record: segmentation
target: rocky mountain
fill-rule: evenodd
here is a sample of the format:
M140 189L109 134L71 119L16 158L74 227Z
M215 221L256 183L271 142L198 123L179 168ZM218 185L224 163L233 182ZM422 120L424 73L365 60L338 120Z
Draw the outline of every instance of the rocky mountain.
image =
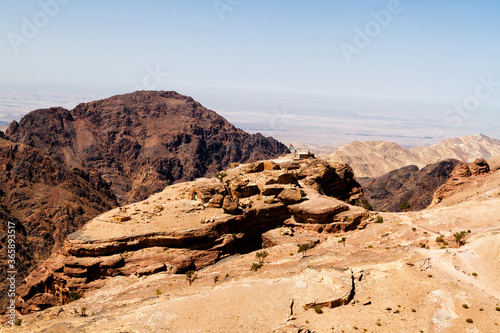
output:
M205 108L190 97L181 95L175 92L153 91L140 91L88 103L80 104L70 111L62 108L53 108L33 111L21 119L19 123L13 122L6 131L7 138L40 149L58 158L69 166L84 170L95 170L109 183L118 200L122 204L139 201L177 181L186 181L207 175L211 175L235 162L246 162L277 157L287 152L287 147L272 138L266 138L259 134L252 135L238 129L214 112Z
M161 272L180 273L204 268L231 254L247 252L274 244L276 235L270 231L281 225L300 230L329 234L364 228L370 216L368 211L331 197L354 201L364 194L349 168L342 163L330 164L317 160L275 162L268 161L249 164L225 171L223 177L199 180L170 186L144 201L114 209L91 220L83 228L69 236L62 251L55 254L28 277L25 285L19 288L19 305L24 313L67 303L75 292L87 292L101 287L110 276L145 276ZM299 240L310 241L305 233Z
M362 178L358 179L364 190L365 198L372 206L375 211L383 211L398 212L402 210L407 210L416 211L424 209L431 204L434 193L442 184L446 183L455 167L462 162L451 159L431 164L421 169L414 165L401 168L390 172L380 177L374 178ZM402 203L410 203L402 208Z
M108 186L96 172L88 172L68 167L53 157L35 148L22 144L6 140L4 135L0 132L0 244L2 254L1 258L0 273L5 276L7 268L7 230L9 221L15 224L16 236L16 246L17 278L21 281L39 263L49 256L54 246L61 245L68 234L75 231L91 218L116 206L117 202L114 195ZM0 293L2 308L7 304L4 300L7 281L2 281Z
M339 161L349 164L353 169L356 176L373 178L382 176L391 171L410 165L415 165L420 168L433 163L448 159L455 159L465 162L472 162L478 158L482 158L486 160L500 155L500 140L494 139L481 134L467 136L445 140L429 147L416 146L410 149L407 149L392 142L382 141L369 141L363 142L355 141L339 148L332 154L321 156L324 158L334 161Z
M214 178L173 185L141 202L110 211L91 221L66 242L67 253L52 257L52 271L40 269L32 277L32 287L20 290L23 294L38 295L27 299L28 306L59 304L53 290L34 287L49 276L73 283L72 302L18 317L23 320L20 326L3 325L0 329L6 332L259 332L286 333L329 332L498 332L500 296L498 217L500 213L500 170L473 174L473 170L486 170L483 162L469 169L457 167L457 184L438 203L421 212L372 213L322 195L317 190L324 177L307 176L309 167L284 163L277 169L273 163L257 164L228 171L221 183ZM238 254L231 246L244 244L245 235L262 233L246 251ZM319 171L338 170L334 165L312 166ZM282 190L277 196L261 194ZM61 287L59 294L69 293ZM180 273L196 268L196 272Z

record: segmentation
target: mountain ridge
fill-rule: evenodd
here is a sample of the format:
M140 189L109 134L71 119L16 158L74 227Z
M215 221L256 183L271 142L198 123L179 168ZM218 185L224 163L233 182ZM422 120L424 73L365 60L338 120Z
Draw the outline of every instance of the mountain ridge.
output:
M428 147L416 146L409 149L403 147L394 142L386 141L354 141L337 149L334 153L326 155L320 155L324 158L349 164L353 169L356 176L373 178L382 176L389 172L406 166L413 165L422 168L430 164L449 159L455 159L465 162L472 162L479 157L488 160L500 155L500 140L494 139L482 134L477 134L448 139L444 140Z
M281 156L288 151L287 147L271 137L266 138L260 134L249 134L231 124L225 119L213 111L205 108L191 97L182 95L172 91L139 91L131 93L113 96L105 99L77 105L72 111L62 108L39 109L29 113L18 122L12 122L5 134L9 139L35 147L56 156L67 165L79 168L96 170L109 183L120 203L139 201L177 181L185 181L212 174L228 166L233 162L248 162Z

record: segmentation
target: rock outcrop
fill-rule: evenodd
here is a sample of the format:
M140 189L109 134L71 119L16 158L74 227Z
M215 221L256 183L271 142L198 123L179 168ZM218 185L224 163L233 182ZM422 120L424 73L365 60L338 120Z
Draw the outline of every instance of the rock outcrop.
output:
M469 165L463 163L456 166L447 182L441 185L434 193L432 201L432 205L436 205L442 201L446 198L450 196L455 192L459 191L462 187L466 186L474 181L475 177L482 176L490 172L490 167L488 163L483 159L477 159Z
M205 267L214 263L225 255L253 250L262 246L263 234L285 223L292 231L297 228L319 232L330 233L364 228L370 216L366 210L318 193L317 183L330 190L339 189L340 198L360 191L345 166L340 167L317 161L291 162L298 167L292 171L288 171L278 165L267 168L260 168L261 162L227 170L224 177L205 179L174 185L142 202L114 209L91 220L83 228L69 236L61 250L50 258L26 279L26 283L19 290L19 303L24 313L42 309L54 303L61 304L68 302L71 294L83 292L100 287L106 277L136 274L140 276L161 272L180 273ZM278 185L286 187L276 197L263 195L269 185Z
M287 147L272 138L266 138L259 134L252 135L238 129L214 112L205 108L190 97L173 92L141 91L77 105L72 111L62 108L52 108L33 111L24 117L19 123L13 122L5 133L11 140L37 148L57 157L67 165L82 170L95 170L109 183L120 204L125 204L141 200L177 181L187 181L207 175L211 176L219 170L228 167L233 162L246 162L277 157L287 152Z
M117 206L114 195L108 186L96 172L88 172L67 167L58 160L49 155L29 146L0 138L0 234L2 253L0 269L1 276L6 276L7 266L7 234L8 222L15 224L16 235L16 268L19 282L31 272L37 264L48 258L53 248L60 246L69 234L83 226L85 222L103 212ZM7 281L3 281L0 291L2 310L7 303L3 299L6 295ZM40 302L47 302L47 297L40 298Z
M432 202L434 193L441 185L447 182L451 175L459 173L464 175L470 172L468 166L462 164L457 160L448 160L432 164L420 169L416 166L409 166L391 172L381 177L373 179L360 179L365 194L365 198L372 206L374 210L380 211L384 210L393 212L397 212L401 211L401 203L407 202L411 206L406 209L415 211L425 209Z

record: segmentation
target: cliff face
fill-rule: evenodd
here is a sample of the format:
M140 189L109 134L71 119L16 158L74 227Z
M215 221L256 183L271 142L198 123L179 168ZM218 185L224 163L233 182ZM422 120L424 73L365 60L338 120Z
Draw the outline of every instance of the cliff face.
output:
M203 268L230 254L247 252L276 242L276 235L265 235L268 231L285 224L288 230L312 232L329 234L365 228L371 216L365 209L353 206L332 197L343 198L351 201L363 194L362 190L354 179L347 166L340 164L331 165L320 161L298 161L290 161L279 164L270 161L258 162L227 170L218 178L202 179L168 186L161 192L153 195L144 201L114 209L91 220L84 227L69 235L60 252L54 254L34 271L19 290L19 304L21 311L25 313L68 302L71 291L85 292L102 287L106 279L113 276L148 275L160 272L179 273ZM313 233L311 238L317 240Z
M453 170L460 162L457 160L447 160L440 162L431 164L421 169L414 165L405 167L388 173L383 176L371 179L360 179L359 181L363 186L365 197L375 210L379 211L384 210L395 212L401 211L401 204L406 201L411 205L408 209L413 211L425 209L432 201L434 193L441 185L447 182Z
M6 267L7 235L8 221L16 224L16 266L19 280L28 275L35 265L48 257L54 247L60 245L68 234L77 230L89 219L116 206L117 202L113 193L96 172L86 172L64 166L60 161L34 148L0 138L0 243L2 254L1 258L0 273L5 276ZM4 296L6 284L2 284L0 294ZM2 301L3 305L8 304Z
M259 134L252 135L234 127L222 117L204 107L190 97L171 92L158 92L142 91L79 105L71 111L61 108L54 108L34 111L26 116L18 123L12 123L6 132L7 136L14 141L38 148L57 157L66 164L73 167L96 170L110 185L121 204L142 200L152 194L177 181L186 181L207 175L212 175L217 171L229 166L230 162L246 162L277 157L287 152L287 147L272 138L266 138Z

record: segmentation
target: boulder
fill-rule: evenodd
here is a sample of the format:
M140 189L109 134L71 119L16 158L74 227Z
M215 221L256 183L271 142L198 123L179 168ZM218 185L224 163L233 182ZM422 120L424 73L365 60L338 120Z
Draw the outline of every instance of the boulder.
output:
M245 173L253 173L262 172L264 169L264 162L257 162L253 163L250 163L245 165L241 167L241 170Z
M454 168L451 174L451 177L454 178L459 178L470 177L471 175L471 171L469 167L466 163L461 163Z
M264 170L279 170L282 168L276 162L272 161L264 161L263 164Z
M260 189L258 188L257 184L253 183L251 183L249 179L240 177L235 179L230 182L229 187L232 196L236 198L240 198L249 197L260 193Z
M298 189L286 189L281 192L278 196L278 198L282 203L287 204L294 204L300 202L302 199L302 195L300 190Z
M284 172L270 179L265 182L265 185L280 184L288 184L297 185L298 183L296 175L292 173Z
M490 172L490 168L488 164L484 159L480 158L478 159L476 159L470 166L470 170L472 174L472 175L476 175L483 174Z
M224 196L220 194L215 194L209 201L208 206L212 208L221 208L223 203Z
M334 220L334 216L349 209L348 205L338 200L331 198L313 198L300 203L288 206L289 212L294 215L295 221L299 223L304 223L319 224L330 223Z
M238 214L239 212L239 206L238 202L239 202L237 198L234 198L230 196L226 196L223 200L223 204L222 207L225 213L232 214Z

